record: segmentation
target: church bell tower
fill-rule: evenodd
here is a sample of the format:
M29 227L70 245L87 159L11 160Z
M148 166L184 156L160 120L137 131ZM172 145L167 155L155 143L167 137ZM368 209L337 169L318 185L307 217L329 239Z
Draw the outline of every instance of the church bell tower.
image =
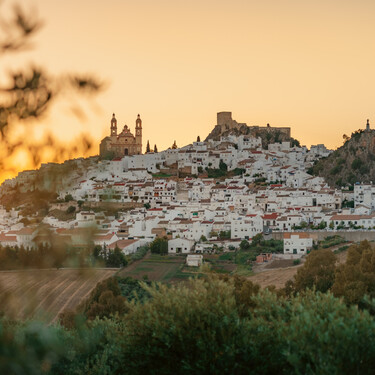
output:
M113 136L117 136L117 121L115 117L115 115L113 112L113 116L111 120L111 137Z
M142 121L139 114L138 115L136 121L135 133L136 145L136 153L138 154L142 154Z

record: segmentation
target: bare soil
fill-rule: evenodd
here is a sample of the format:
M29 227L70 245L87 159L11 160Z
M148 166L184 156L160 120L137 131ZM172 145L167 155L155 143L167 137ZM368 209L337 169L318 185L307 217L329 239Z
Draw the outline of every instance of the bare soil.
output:
M275 260L267 264L264 268L267 269L284 268L288 267L292 267L294 264L293 265L294 260L292 259L287 259L283 260Z
M109 269L62 269L58 270L40 270L6 271L0 272L0 310L4 312L11 317L23 319L32 317L50 323L56 321L59 314L67 309L74 309L82 300L86 298L97 283L113 275L117 271Z
M273 285L277 288L283 288L285 284L288 280L292 279L301 265L293 266L293 267L273 269L258 273L254 275L249 277L251 281L258 284L263 288Z

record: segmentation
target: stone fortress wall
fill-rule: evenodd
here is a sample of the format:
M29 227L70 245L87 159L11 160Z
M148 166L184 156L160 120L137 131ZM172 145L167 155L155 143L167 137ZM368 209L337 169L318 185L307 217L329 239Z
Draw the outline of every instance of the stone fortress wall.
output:
M221 133L230 130L234 129L238 129L245 125L247 127L246 123L239 123L235 120L232 119L232 112L222 111L217 113L217 125L221 127ZM249 126L250 129L255 132L260 131L267 131L271 132L278 131L283 134L289 138L291 137L291 127L272 127L268 125L266 126Z

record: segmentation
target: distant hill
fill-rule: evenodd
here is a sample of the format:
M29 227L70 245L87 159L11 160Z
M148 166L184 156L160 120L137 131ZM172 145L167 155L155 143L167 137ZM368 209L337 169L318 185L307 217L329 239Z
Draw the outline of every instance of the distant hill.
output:
M0 205L3 205L8 210L14 207L22 206L27 209L24 213L29 215L37 211L47 211L50 202L56 200L58 191L74 184L78 180L82 179L89 167L97 163L99 157L95 157L83 158L68 160L63 163L50 163L44 164L37 170L26 171L20 172L16 178L16 184L13 188L5 184L0 186Z
M357 182L375 182L375 130L358 130L349 137L344 136L345 143L327 157L322 159L315 163L313 167L307 172L313 175L324 177L331 187L339 187L347 185L353 185Z

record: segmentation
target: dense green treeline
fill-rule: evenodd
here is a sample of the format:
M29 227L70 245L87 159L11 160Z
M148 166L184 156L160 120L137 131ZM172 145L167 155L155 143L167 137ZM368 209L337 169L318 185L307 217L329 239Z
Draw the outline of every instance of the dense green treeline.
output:
M126 266L128 262L125 256L118 247L112 250L101 246L88 245L80 248L76 248L68 245L62 241L54 240L53 246L41 244L34 248L15 247L5 246L0 246L0 270L26 269L35 268L33 269L72 267L121 267Z
M375 252L369 242L365 241L349 248L346 263L337 264L335 254L325 249L312 251L294 279L281 290L271 288L264 290L245 278L214 274L187 282L173 285L137 281L130 278L110 278L99 283L87 300L82 302L76 310L61 314L61 325L46 326L34 321L16 322L3 317L0 321L0 374L51 374L55 375L112 374L340 374L372 374L375 366Z
M1 373L13 374L192 374L220 373L228 374L372 374L375 363L375 319L366 309L362 311L355 306L348 306L341 300L330 294L311 291L290 298L282 297L268 290L261 291L251 282L241 279L222 279L211 277L173 286L161 285L144 286L150 297L142 302L124 302L124 312L113 317L86 321L82 315L76 315L74 328L66 329L61 326L46 327L35 322L15 323L2 319L0 333Z
M301 267L298 271L293 281L288 281L283 291L288 295L294 295L298 293L303 293L305 290L314 288L318 291L323 292L331 291L337 297L342 297L347 304L356 305L363 309L369 307L368 302L369 298L375 298L375 250L368 241L363 241L359 244L350 246L348 250L345 263L337 264L336 258L334 253L327 249L312 251L309 255L303 267Z

